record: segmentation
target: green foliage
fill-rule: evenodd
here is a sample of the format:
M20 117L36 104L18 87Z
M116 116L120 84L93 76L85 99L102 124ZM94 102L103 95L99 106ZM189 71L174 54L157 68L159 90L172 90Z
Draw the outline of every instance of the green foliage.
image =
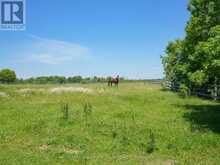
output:
M191 13L191 17L186 27L186 37L182 40L178 40L174 42L169 43L166 50L166 55L162 57L163 64L165 69L166 79L176 84L183 84L191 90L196 87L200 87L215 83L220 84L220 33L220 0L190 0L188 8Z
M6 84L11 83L12 83L16 81L16 74L13 70L7 69L3 69L1 70L0 71L0 83L8 83Z
M182 83L186 77L186 75L187 65L185 64L186 60L186 59L183 54L183 47L184 41L180 40L176 40L175 42L170 42L167 48L166 52L167 56L163 57L162 60L164 67L166 75L166 78L171 81L177 83Z
M189 80L193 83L198 86L201 86L207 82L207 75L208 74L204 73L204 71L197 71L193 73L190 73L188 74Z
M180 92L181 96L186 97L188 97L190 95L190 91L188 87L186 85L182 84L180 86Z
M70 83L78 83L82 82L83 78L80 76L76 76L72 77L70 77L66 80Z

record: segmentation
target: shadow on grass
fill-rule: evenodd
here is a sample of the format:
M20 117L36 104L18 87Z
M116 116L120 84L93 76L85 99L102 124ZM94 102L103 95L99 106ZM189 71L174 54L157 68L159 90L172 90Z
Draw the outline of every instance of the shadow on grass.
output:
M186 120L191 122L191 127L192 131L197 131L204 132L210 130L216 133L220 133L220 104L215 104L217 105L186 105L185 108L189 110L189 111L184 114L184 117Z
M161 87L159 90L163 92L172 91L171 89L167 88Z

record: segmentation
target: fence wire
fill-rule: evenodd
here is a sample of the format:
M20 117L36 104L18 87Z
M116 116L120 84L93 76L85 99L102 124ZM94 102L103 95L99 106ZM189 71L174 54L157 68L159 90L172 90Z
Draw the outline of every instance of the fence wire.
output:
M220 85L207 85L207 87L205 88L196 88L192 89L190 93L193 95L200 97L209 99L220 100ZM170 82L167 81L162 85L166 88L173 91L178 92L181 90L180 85L173 84Z

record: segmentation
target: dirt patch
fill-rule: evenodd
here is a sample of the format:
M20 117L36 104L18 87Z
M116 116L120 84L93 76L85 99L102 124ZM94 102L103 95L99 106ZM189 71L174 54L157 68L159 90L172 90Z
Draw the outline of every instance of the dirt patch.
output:
M81 151L76 149L70 148L66 148L65 146L64 151L66 153L73 154L77 154Z
M4 92L0 92L0 97L8 97L8 95Z
M50 89L50 92L53 93L73 93L77 92L82 93L93 93L93 90L88 88L78 87L56 87L58 88L54 88Z
M175 165L177 162L173 160L147 160L145 161L147 165Z
M175 165L175 161L171 160L166 160L164 163L164 165Z
M69 154L77 154L81 151L80 150L72 148L65 147L64 146L62 150L60 147L61 150L59 150ZM49 145L47 144L43 144L39 146L39 150L44 151L45 151L49 150ZM57 148L51 148L52 150ZM59 148L59 146L57 147Z
M49 146L46 144L42 144L44 145L39 146L39 149L43 151L48 150Z

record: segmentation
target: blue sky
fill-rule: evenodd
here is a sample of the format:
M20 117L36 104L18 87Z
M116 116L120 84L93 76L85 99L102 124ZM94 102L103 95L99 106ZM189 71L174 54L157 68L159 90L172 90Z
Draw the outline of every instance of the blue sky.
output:
M187 9L188 0L61 0L26 0L26 31L4 31L0 30L0 68L10 68L15 70L18 76L25 78L34 76L55 75L71 76L75 75L90 76L114 76L118 74L128 78L146 78L150 79L163 77L163 70L160 58L168 42L178 38L185 37L184 28L189 16Z

